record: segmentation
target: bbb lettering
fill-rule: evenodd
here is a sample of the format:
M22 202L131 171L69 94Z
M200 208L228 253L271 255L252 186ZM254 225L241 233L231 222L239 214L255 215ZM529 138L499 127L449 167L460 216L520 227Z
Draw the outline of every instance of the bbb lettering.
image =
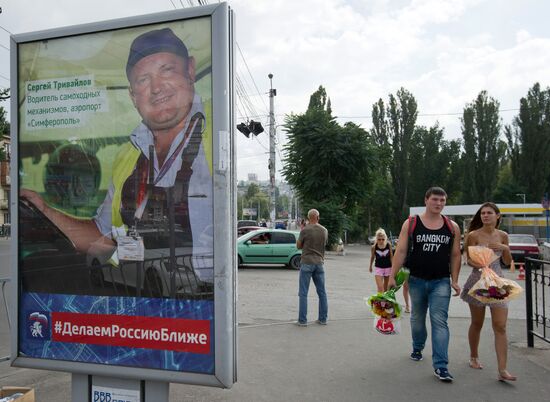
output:
M104 392L94 391L93 400L95 402L112 402L111 395L112 394L108 392Z

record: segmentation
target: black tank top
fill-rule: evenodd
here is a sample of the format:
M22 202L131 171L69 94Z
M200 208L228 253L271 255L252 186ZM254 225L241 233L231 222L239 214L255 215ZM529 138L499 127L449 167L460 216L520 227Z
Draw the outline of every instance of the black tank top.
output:
M417 223L412 234L413 249L407 261L408 268L410 269L410 275L427 280L441 279L450 276L450 257L452 246L452 234L444 221L442 227L436 230L431 230L425 227L420 217L417 217Z
M375 247L375 267L380 268L391 268L390 251L390 245L391 244L387 243L385 248L384 249L380 249L376 244Z

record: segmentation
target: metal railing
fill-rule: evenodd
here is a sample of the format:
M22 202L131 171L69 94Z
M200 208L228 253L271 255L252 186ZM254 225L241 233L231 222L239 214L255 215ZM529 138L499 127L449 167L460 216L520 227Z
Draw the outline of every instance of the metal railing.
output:
M526 307L527 331L527 341L528 347L534 347L534 338L536 337L550 343L550 261L526 258L525 283Z
M5 287L6 285L10 280L9 278L0 278L0 292L1 292L5 310L8 324L8 329L11 328L11 324L8 305L7 302ZM10 359L9 355L5 357L0 357L0 362L11 360Z

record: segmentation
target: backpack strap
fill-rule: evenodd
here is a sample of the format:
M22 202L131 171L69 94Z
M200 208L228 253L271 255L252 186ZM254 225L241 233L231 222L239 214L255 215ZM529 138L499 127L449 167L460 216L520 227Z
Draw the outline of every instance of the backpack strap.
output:
M443 215L442 216L444 220L445 224L451 233L451 239L454 239L455 234L454 227L453 228L452 222L447 216Z
M413 215L415 216L409 216L408 218L409 222L408 231L408 252L407 254L409 257L413 250L413 234L417 224L418 215Z
M409 216L408 220L409 220L408 234L409 238L411 238L417 223L417 215L413 215L415 216Z

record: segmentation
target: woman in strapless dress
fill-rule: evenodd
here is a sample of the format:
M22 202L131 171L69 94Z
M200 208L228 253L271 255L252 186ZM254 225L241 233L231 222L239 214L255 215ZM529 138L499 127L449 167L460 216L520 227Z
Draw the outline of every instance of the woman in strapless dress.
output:
M478 350L481 330L484 322L487 305L491 312L492 325L495 338L495 349L497 357L498 371L498 381L514 381L518 378L507 371L507 350L508 346L506 330L508 311L507 303L484 304L471 296L467 293L480 278L480 266L476 265L468 256L468 246L485 246L490 248L500 257L488 266L498 275L502 276L501 264L510 265L512 258L508 244L508 236L505 232L498 229L500 222L500 210L494 203L486 202L478 210L471 221L465 243L465 247L468 258L467 262L473 268L471 273L463 287L461 298L469 304L471 315L471 322L468 333L470 348L470 355L469 366L475 369L482 369L483 367L479 360Z

